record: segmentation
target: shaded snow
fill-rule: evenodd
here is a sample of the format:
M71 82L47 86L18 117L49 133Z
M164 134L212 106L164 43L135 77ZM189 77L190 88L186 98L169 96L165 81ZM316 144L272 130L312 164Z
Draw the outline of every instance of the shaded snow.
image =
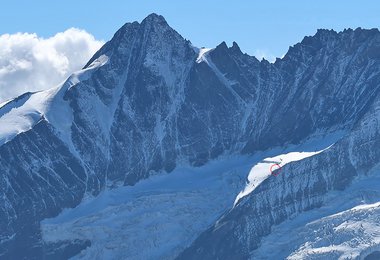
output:
M346 259L362 259L370 253L380 249L380 167L377 167L367 175L356 179L349 188L343 191L337 191L330 194L324 205L320 208L308 211L290 220L285 221L279 225L272 228L272 233L263 239L259 248L251 253L252 259Z
M238 157L231 159L217 160L200 168L182 167L169 174L156 176L138 183L134 186L128 186L106 191L97 197L86 201L76 208L64 210L58 217L41 222L44 240L50 242L68 239L90 239L92 245L74 259L91 259L128 258L135 259L172 258L193 241L200 232L216 221L221 214L232 205L235 196L243 184L245 176L251 166L252 157Z
M247 177L247 173L264 158L283 152L280 156L268 157L273 159L283 157L284 162L303 158L306 153L309 157L311 153L293 152L292 151L314 150L330 143L341 135L331 137L325 137L324 141L310 139L305 145L292 146L285 148L278 148L250 156L238 156L218 159L198 168L183 166L176 169L171 174L153 176L149 179L143 180L133 186L120 187L112 190L106 190L96 198L88 199L74 209L67 209L55 218L44 220L41 224L44 240L48 242L77 239L90 240L92 244L73 259L109 258L156 259L171 259L192 243L197 236L215 222L224 213L232 207L237 195L243 188Z

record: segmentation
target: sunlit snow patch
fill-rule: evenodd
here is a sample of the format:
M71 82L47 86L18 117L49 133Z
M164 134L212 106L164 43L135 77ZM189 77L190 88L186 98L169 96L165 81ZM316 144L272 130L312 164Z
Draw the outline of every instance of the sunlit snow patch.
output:
M326 147L340 138L340 134L330 137L323 136L319 139L310 140L304 144L285 147L279 147L263 152L259 152L250 157L241 155L224 157L212 161L201 167L182 166L177 168L170 174L157 175L141 181L133 186L120 187L110 190L106 190L96 198L88 198L75 208L65 210L55 218L43 220L41 226L44 242L53 243L76 240L91 241L91 245L73 258L74 259L169 259L174 258L195 240L198 235L216 222L226 211L230 210L235 200L236 196L244 187L248 172L257 169L258 165L265 165L266 172L264 177L268 177L270 163L263 163L261 159L270 160L276 160L281 157L284 163L302 159L320 152ZM314 151L304 153L295 151ZM277 154L282 154L274 157L269 157Z
M196 61L198 63L202 63L200 62L206 61L206 54L211 50L213 49L209 48L200 48L199 51L198 57Z
M270 167L274 164L278 164L282 167L287 164L291 162L298 161L318 154L331 147L332 145L324 149L318 151L312 152L293 152L277 155L279 156L265 158L265 159L257 164L251 169L247 179L249 180L244 190L239 193L235 199L234 206L236 206L240 199L248 195L259 185L266 179L271 176Z
M31 93L23 98L15 99L7 103L1 108L0 113L0 146L14 138L17 135L30 129L42 118L43 112L51 95L51 90L41 92Z
M44 117L61 133L63 133L63 136L70 132L72 118L71 109L69 106L68 102L63 99L65 93L67 89L84 80L89 77L94 69L104 65L108 62L108 57L103 55L97 59L87 68L74 73L64 82L53 88L46 90L33 93L26 93L12 100L0 104L0 146L9 141L19 134L29 130L40 120ZM63 137L65 142L68 137Z

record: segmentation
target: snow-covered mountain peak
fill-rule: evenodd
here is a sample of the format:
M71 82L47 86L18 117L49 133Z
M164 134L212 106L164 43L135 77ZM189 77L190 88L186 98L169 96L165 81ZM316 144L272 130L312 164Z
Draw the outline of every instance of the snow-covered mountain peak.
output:
M284 165L284 174L265 179L228 213L224 228L211 229L199 242L214 254L238 252L228 258L238 258L240 253L247 254L258 247L263 236L269 233L274 225L283 222L290 217L321 205L330 191L347 187L355 176L369 170L379 161L378 120L378 103L380 88L379 32L374 31L350 30L340 33L321 31L291 48L286 56L273 64L242 53L236 42L229 48L225 42L213 49L198 49L171 28L161 16L152 14L141 22L127 23L115 33L114 37L101 48L81 71L73 74L64 84L51 90L28 94L8 103L0 105L0 131L6 130L10 137L0 148L0 217L0 258L22 259L28 249L39 259L47 252L54 258L60 258L60 253L69 251L72 256L91 244L86 241L63 241L68 244L41 243L39 220L58 214L64 208L77 206L83 199L122 185L133 185L156 176L169 176L183 166L194 170L194 176L201 174L199 167L221 158L240 157L242 153L258 155L264 151L273 151L262 158L271 158L284 152L282 148L292 144L302 144L305 140L317 136L324 140L331 133L342 131L346 134L332 147L310 157ZM214 196L226 196L226 187L218 186ZM165 229L167 218L158 218L161 231ZM12 128L11 118L23 127ZM194 215L184 215L183 221L189 221ZM13 249L21 244L25 252ZM195 243L194 252L203 253ZM237 194L230 194L230 205ZM264 163L265 172L268 176L268 164ZM212 234L229 229L233 232ZM186 196L196 194L196 190L191 190ZM188 189L195 186L180 183ZM184 204L177 197L179 207ZM237 193L245 187L236 187ZM196 234L186 241L195 240ZM157 231L153 225L152 233ZM128 206L119 209L128 210ZM200 255L196 259L205 258Z

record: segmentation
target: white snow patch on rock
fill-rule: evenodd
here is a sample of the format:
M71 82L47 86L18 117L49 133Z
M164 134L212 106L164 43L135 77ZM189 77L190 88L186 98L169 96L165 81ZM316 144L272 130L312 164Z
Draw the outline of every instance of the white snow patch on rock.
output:
M116 259L120 258L141 259L173 259L196 239L199 234L217 221L220 216L232 207L237 194L241 191L244 186L248 171L264 158L270 157L276 159L280 156L272 156L280 153L289 154L282 159L287 163L292 160L303 158L303 153L291 153L295 150L319 149L321 145L330 144L335 137L330 139L325 137L325 142L313 140L308 141L307 146L297 145L258 153L252 156L239 156L218 159L200 167L181 166L169 174L155 176L141 181L134 186L127 186L105 191L96 198L89 198L73 209L66 209L57 217L45 220L41 223L43 238L46 242L54 242L77 239L91 241L91 245L73 259Z

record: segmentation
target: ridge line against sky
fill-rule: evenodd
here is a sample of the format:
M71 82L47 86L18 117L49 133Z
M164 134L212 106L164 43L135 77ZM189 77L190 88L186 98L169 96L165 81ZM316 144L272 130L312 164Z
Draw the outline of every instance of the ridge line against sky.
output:
M80 2L71 0L61 2L44 0L31 1L25 0L16 0L2 3L2 9L0 34L22 32L37 33L38 36L46 38L73 27L85 30L99 40L108 41L116 31L126 22L140 21L152 12L164 16L168 23L184 37L188 39L196 46L215 47L224 40L229 46L233 41L237 42L243 51L251 55L264 54L269 57L280 57L286 53L289 47L302 40L304 36L314 35L318 28L339 30L361 27L367 29L380 27L380 3L372 0L358 0L335 1L321 0L317 1L291 0L248 1L242 0L223 2L216 0L203 1L197 0L183 2L168 0L153 1L149 0L133 1L110 0L106 4L98 0L93 1L85 0Z
M99 0L85 0L78 2L71 0L62 2L43 0L19 0L9 1L2 1L2 9L0 33L0 103L28 91L34 91L52 88L66 78L73 72L83 67L95 52L104 42L110 40L115 32L125 23L136 21L140 22L151 13L163 15L169 25L185 38L191 41L194 46L214 48L224 41L231 47L233 41L237 42L242 51L260 59L265 58L270 61L274 61L276 57L282 57L290 47L299 42L306 36L314 35L319 28L339 30L361 27L367 29L380 27L380 3L372 0L320 1L291 0L285 1L280 0L254 1L239 0L224 2L217 0L202 1L194 0L190 2L163 0L153 2L149 0L133 1L110 0L105 4Z

